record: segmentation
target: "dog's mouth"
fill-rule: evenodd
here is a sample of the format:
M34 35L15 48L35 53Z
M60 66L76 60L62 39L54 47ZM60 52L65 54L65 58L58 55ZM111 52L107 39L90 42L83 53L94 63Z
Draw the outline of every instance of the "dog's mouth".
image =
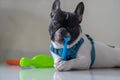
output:
M54 42L60 45L64 45L65 42L64 39L59 39L61 40L55 40ZM67 41L69 42L66 44L70 45L71 43L71 41Z
M58 39L60 40L56 40L54 41L60 44L64 44L64 39Z
M64 37L59 35L57 36L55 36L55 40L54 41L58 43L63 45L65 41L64 42L64 38L67 37L71 38L69 32L68 34L64 36ZM68 43L69 45L71 41L69 41Z
M64 28L57 30L55 33L54 38L54 42L56 42L60 44L64 44L64 38L67 37L71 38L71 37L70 33L65 29ZM69 45L70 40L68 43Z

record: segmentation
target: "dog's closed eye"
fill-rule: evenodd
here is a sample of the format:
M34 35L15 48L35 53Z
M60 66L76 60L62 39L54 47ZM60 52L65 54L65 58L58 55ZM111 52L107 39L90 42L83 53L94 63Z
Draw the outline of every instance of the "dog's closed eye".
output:
M56 21L53 21L53 26L56 27L60 27L60 23Z

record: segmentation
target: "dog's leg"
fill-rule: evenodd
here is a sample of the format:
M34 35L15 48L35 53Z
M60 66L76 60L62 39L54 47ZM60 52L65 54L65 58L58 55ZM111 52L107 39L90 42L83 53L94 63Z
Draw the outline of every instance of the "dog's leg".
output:
M52 55L54 60L54 66L57 71L57 65L58 67L60 60L61 62L61 57L60 57L57 55L51 52Z
M89 69L90 63L92 61L88 60L89 59L84 56L81 56L81 57L74 59L73 59L66 61L61 61L57 63L56 68L58 71L65 71L73 69Z

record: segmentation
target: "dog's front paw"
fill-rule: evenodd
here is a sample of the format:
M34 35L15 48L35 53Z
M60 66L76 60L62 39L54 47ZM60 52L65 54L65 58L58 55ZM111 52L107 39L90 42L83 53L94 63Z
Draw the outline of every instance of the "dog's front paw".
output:
M67 62L69 61L61 61L55 64L55 66L56 70L61 71L67 71L71 69L71 65Z

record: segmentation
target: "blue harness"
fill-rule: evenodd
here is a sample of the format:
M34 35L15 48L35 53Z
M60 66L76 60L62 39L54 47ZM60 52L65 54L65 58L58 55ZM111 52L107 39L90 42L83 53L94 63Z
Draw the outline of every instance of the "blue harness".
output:
M66 52L67 51L66 57L67 55L67 60L68 60L76 58L77 54L77 53L79 49L82 45L84 43L84 39L82 38L77 42L79 43L77 43L73 46L71 48L67 48ZM94 42L92 38L88 35L86 35L87 37L90 41L92 47L91 52L91 60L90 69L94 63L95 59L95 51ZM54 48L53 44L51 44L50 47L50 51L59 56L62 57L63 48L59 48L59 49Z

